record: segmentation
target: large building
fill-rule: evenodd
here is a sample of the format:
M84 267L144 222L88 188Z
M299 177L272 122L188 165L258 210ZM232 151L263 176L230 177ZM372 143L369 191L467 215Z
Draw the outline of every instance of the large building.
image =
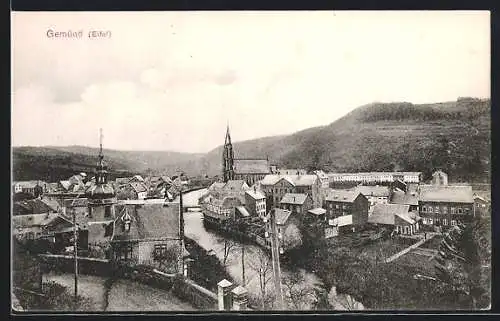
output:
M254 187L253 189L250 189L245 192L245 206L251 215L257 216L263 218L267 214L266 209L266 199L265 195Z
M306 194L310 196L313 202L313 207L320 207L322 202L320 193L321 183L316 175L276 175L266 175L260 183L260 187L266 196L267 202L267 207L270 208L278 207L284 195L288 193L295 193Z
M237 207L245 206L246 200L246 192L250 190L250 189L246 182L242 180L231 180L224 183L215 183L210 186L207 194L202 197L199 201L204 217L204 220L208 222L219 223L226 220L233 220L236 216Z
M229 131L229 127L228 125L226 134L223 152L222 165L223 165L222 172L223 181L226 182L232 180L243 180L250 186L263 179L266 175L271 173L269 163L267 159L234 159L234 152Z
M391 183L398 179L406 183L419 183L421 180L421 172L363 172L359 173L329 173L330 181L332 183L365 183L363 184Z
M421 185L419 197L419 216L423 218L423 223L429 225L453 226L460 222L465 222L471 219L473 215L473 195L471 186L463 185L443 185L439 186L433 185Z

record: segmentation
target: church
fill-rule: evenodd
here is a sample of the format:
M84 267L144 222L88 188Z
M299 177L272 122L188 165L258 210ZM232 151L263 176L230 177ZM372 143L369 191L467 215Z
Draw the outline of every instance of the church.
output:
M223 165L222 173L223 181L226 182L230 180L243 180L250 186L263 179L267 175L271 173L268 159L259 159L253 158L239 159L235 159L230 135L229 126L227 126L227 130L225 140L222 163Z

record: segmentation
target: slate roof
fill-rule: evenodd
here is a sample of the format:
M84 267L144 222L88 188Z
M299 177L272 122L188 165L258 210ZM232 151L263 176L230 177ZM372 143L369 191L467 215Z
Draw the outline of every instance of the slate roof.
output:
M33 180L29 181L19 181L13 182L14 185L18 185L22 188L33 188L37 186L38 185L43 186L43 184L46 184L42 181L36 180Z
M281 225L287 224L286 223L291 215L291 211L283 209L277 208L274 209L275 213L276 224Z
M281 200L281 203L299 205L303 205L305 202L307 198L307 194L295 193L286 193Z
M88 205L88 199L86 198L76 198L74 199L67 199L63 200L63 206L68 207L87 207Z
M147 192L147 187L144 183L140 182L133 182L129 183L132 188L133 188L136 193Z
M258 200L265 199L265 195L261 192L258 190L250 189L245 192L245 193L252 197L253 199Z
M20 227L24 227L43 226L49 223L55 218L60 215L56 213L50 213L48 214L42 214L20 215L16 215L12 216L12 226L15 228Z
M272 174L270 175L266 175L262 181L261 180L261 185L273 185L275 184L282 179L285 179L295 186L310 186L317 182L318 176L314 175L280 175Z
M115 221L115 232L111 241L142 240L164 238L169 239L179 238L179 203L167 203L165 204L158 204L130 205L116 205L117 217ZM131 218L130 231L124 231L124 222L122 218L128 214Z
M98 184L90 186L85 192L86 193L88 197L105 196L112 196L116 193L115 192L111 184Z
M226 182L223 188L224 190L229 191L243 191L245 188L248 189L248 186L244 180L230 180Z
M71 187L71 183L67 180L64 180L60 181L61 186L66 190L67 190Z
M237 206L236 209L241 215L241 216L245 217L249 217L250 215L250 214L244 206Z
M121 185L129 183L129 181L133 178L131 177L125 177L123 178L116 178L115 180L116 184Z
M407 193L400 191L394 191L392 196L390 202L394 204L410 205L414 205L414 206L418 205L418 194L416 194L412 195L411 193Z
M364 195L368 197L368 196L381 197L389 197L390 193L390 188L387 186L360 186L356 187L356 190L360 192Z
M14 215L19 214L39 214L52 212L56 212L58 208L55 208L42 200L38 198L27 200L15 202L13 207L14 211Z
M316 215L322 215L326 213L326 209L320 208L316 208L309 210L308 213Z
M424 185L420 187L420 195L419 197L420 201L429 202L440 202L463 203L473 203L473 199L472 186L462 185L450 185L442 186L428 185Z
M358 196L361 192L354 190L344 190L328 189L326 192L326 196L325 200L327 201L342 202L346 202L350 203L354 201Z
M268 162L266 159L234 159L233 168L235 174L269 174L270 170Z
M409 205L393 204L375 204L373 208L372 214L368 218L368 222L371 223L381 224L394 225L395 223L395 215L403 215L405 218L409 213Z

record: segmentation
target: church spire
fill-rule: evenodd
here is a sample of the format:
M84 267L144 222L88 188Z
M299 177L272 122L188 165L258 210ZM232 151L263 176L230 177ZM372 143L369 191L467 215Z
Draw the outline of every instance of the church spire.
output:
M99 184L106 184L107 182L107 168L104 163L104 159L103 150L102 145L103 147L103 137L102 128L100 128L100 133L99 137L100 145L99 150L98 161L96 171L96 183Z
M233 164L234 162L234 156L233 151L230 134L229 128L229 124L227 124L227 128L223 153L222 165L223 165L222 171L223 177L223 181L226 182L229 180L233 180L234 174Z
M103 157L104 159L102 147L103 139L102 128L100 128L100 134L99 138L100 144L99 154L98 159L99 157L98 166L98 167L102 169L104 165L103 162Z

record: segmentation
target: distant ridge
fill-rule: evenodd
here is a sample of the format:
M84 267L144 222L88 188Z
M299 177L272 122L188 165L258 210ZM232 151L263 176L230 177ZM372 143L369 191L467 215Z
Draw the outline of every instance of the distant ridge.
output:
M234 143L235 158L269 158L272 163L292 168L320 169L339 172L356 171L379 171L388 170L423 171L425 176L438 167L448 172L452 181L471 181L488 184L491 173L490 116L491 100L465 97L454 101L429 104L413 104L408 102L374 103L359 107L329 125L315 127L303 130L290 135L273 136ZM106 157L111 167L143 173L170 173L183 170L189 175L220 175L223 137L221 137L221 145L206 154L194 154L170 152L127 151L105 150ZM50 157L56 156L77 161L85 159L89 164L93 164L97 149L81 146L67 147L14 147L14 177L38 178L41 173L31 172L33 164L27 166L26 157L39 164L46 163Z

